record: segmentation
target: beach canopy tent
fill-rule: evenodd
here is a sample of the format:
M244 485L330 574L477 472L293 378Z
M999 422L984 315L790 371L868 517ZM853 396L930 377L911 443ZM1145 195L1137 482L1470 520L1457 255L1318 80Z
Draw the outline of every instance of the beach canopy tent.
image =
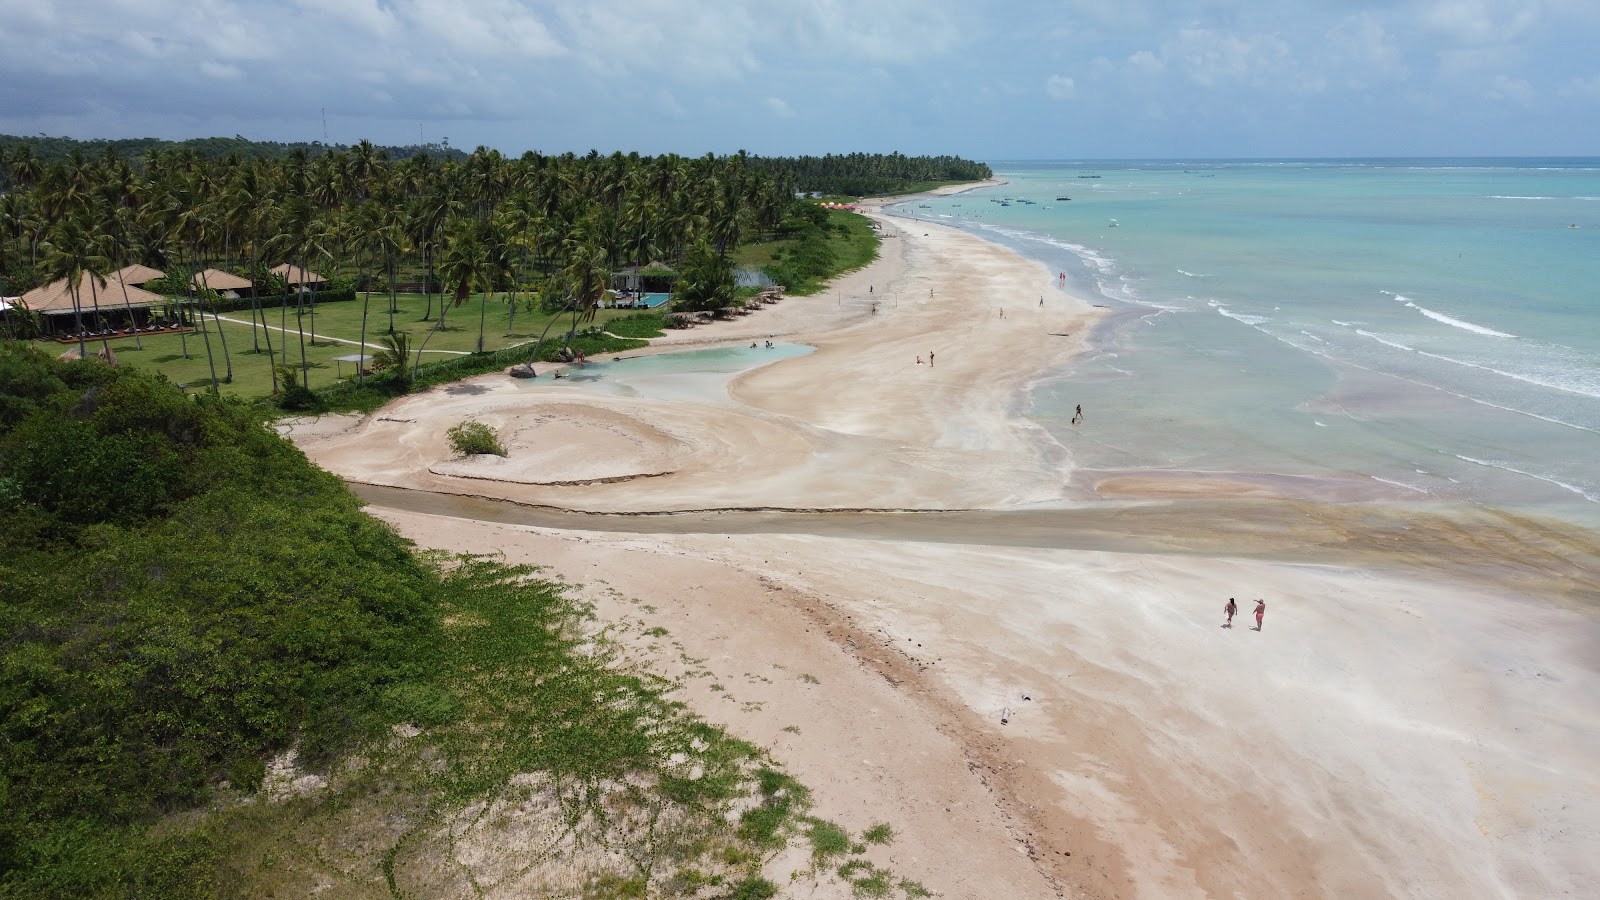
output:
M205 287L228 296L237 296L236 292L242 290L249 290L253 283L249 280L214 268L209 268L194 275L192 280L196 287Z
M269 270L270 273L284 277L287 283L292 286L304 285L314 289L327 281L324 277L308 269L303 271L299 267L286 264L282 264Z
M125 267L114 273L123 283L134 286L143 286L151 282L165 277L165 273L160 270L138 264L134 264Z
M120 281L115 273L105 276L104 284L86 271L80 278L76 308L67 280L62 279L29 291L20 298L20 304L39 317L42 332L47 335L69 335L76 332L80 314L85 331L99 332L109 328L144 327L149 323L153 310L169 305L170 301L162 296Z
M342 364L346 362L354 363L358 368L365 367L372 358L371 356L359 353L335 357L335 360L340 372L342 373Z

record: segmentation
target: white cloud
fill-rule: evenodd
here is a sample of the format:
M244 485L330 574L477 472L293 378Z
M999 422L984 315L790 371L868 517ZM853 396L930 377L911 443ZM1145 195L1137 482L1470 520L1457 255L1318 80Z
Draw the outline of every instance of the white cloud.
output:
M1159 75L1165 72L1166 66L1163 60L1150 50L1140 50L1128 56L1127 63L1130 70L1148 75Z
M1536 92L1526 80L1501 74L1496 76L1491 84L1482 94L1485 99L1496 102L1508 102L1524 106L1531 105L1536 98Z
M1060 75L1051 75L1045 81L1045 92L1051 97L1058 100L1065 100L1072 99L1075 94L1075 83L1071 77Z
M325 15L357 27L369 36L386 39L400 34L401 26L392 8L380 4L379 0L292 0L296 6L314 15Z
M1590 99L1600 99L1600 74L1587 78L1574 78L1562 84L1558 89L1557 93L1563 97Z
M543 59L564 55L568 49L557 41L541 19L515 0L409 0L404 7L404 14L418 26L419 37L429 37L444 41L466 56L475 58L485 56L515 56L525 59Z
M1275 34L1230 34L1204 28L1187 28L1179 31L1177 37L1163 46L1163 57L1166 64L1179 66L1194 83L1209 88L1230 84L1244 84L1258 87L1289 86L1285 77L1294 71L1294 58L1287 43Z
M1421 13L1421 21L1424 26L1468 44L1505 43L1514 41L1540 20L1544 9L1541 0L1432 0Z
M1345 18L1325 34L1324 68L1352 89L1364 89L1381 83L1408 79L1410 72L1399 44L1377 17L1370 13L1359 13Z
M200 71L209 78L220 79L233 79L242 76L242 71L237 67L232 65L210 61L204 61L200 63Z
M776 97L767 97L764 102L774 114L781 118L794 118L796 114L787 102L780 98Z

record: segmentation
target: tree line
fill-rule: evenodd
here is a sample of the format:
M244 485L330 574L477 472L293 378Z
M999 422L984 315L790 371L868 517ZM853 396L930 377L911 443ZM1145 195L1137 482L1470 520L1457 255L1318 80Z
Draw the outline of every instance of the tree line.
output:
M364 140L346 150L287 145L281 154L207 156L196 146L151 144L134 156L117 142L101 142L95 154L75 146L50 158L29 143L0 144L0 290L11 296L64 277L71 290L81 353L93 338L84 318L118 306L117 286L102 277L134 262L177 274L202 316L208 291L187 276L214 267L247 274L260 289L268 266L286 263L298 272L342 273L363 287L389 290L388 333L394 334L395 291L401 283L420 284L427 300L423 320L442 330L449 312L477 297L480 325L493 296L512 304L537 292L547 308L572 310L575 323L592 319L617 269L659 261L689 265L685 285L726 285L727 253L744 241L777 237L815 227L816 209L796 198L805 191L826 189L829 179L949 179L984 177L988 168L949 157L854 155L766 159L743 153L703 157L528 153L513 158L483 147L458 159L419 153L400 159ZM303 384L308 363L302 331L297 360L287 336L276 352L273 385L298 364ZM219 328L221 369L207 337L213 391L233 378L230 351ZM266 331L266 310L251 302L251 322ZM367 342L365 308L361 342Z
M909 157L896 152L888 154L853 153L844 155L804 156L789 158L755 158L755 165L771 171L788 173L802 191L851 196L889 195L908 192L938 183L979 181L992 177L992 169L986 164L948 155Z

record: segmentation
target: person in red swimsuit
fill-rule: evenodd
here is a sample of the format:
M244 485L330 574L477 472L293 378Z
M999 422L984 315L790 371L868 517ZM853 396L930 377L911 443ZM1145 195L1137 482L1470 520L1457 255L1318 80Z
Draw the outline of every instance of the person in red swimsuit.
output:
M1264 600L1258 600L1257 605L1254 611L1255 619L1257 624L1254 630L1262 631L1262 623L1266 606Z

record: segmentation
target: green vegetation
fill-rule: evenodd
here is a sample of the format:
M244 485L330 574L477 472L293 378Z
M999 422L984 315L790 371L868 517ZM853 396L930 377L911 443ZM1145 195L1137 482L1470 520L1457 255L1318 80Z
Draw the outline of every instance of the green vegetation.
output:
M503 457L507 455L507 451L493 430L486 425L475 420L465 420L447 430L447 436L453 450L459 455L494 455Z
M909 193L948 183L979 181L993 176L988 165L950 156L926 157L907 157L898 153L886 154L853 153L844 155L806 156L795 158L752 158L754 166L790 176L800 191L856 197Z
M483 147L469 155L391 153L365 142L349 148L258 146L232 139L185 146L148 141L0 140L0 291L12 296L73 273L103 275L134 263L167 273L149 284L171 300L148 314L118 302L114 281L73 300L71 310L14 310L0 318L0 334L79 335L112 351L126 364L154 368L192 389L258 401L272 396L287 410L366 409L406 388L405 367L383 360L384 338L403 335L419 385L494 369L488 358L499 350L532 344L528 355L548 360L560 349L612 352L625 345L582 346L579 338L593 326L622 338L658 336L667 317L603 309L607 288L628 283L673 284L678 309L713 310L738 304L751 291L733 287L731 263L752 266L799 295L816 293L829 278L869 263L878 241L865 218L796 198L797 187L824 185L828 178L874 179L873 186L981 176L986 168L951 158L854 155L790 160L754 157L524 156L512 159ZM242 276L248 284L234 299L191 287L190 273L212 268ZM316 296L296 295L276 263L327 277ZM197 331L156 335L124 330L129 320L182 321ZM475 360L423 374L429 364L468 354Z
M665 328L665 316L659 313L652 312L648 313L636 313L611 319L604 324L604 330L619 337L634 338L649 338L661 336Z
M887 845L893 842L894 833L890 823L880 823L871 827L863 833L863 840L869 844Z
M338 144L324 144L320 141L304 142L253 141L240 136L201 138L178 141L150 138L80 140L66 137L0 135L0 151L15 152L25 147L44 164L69 160L75 155L91 157L109 154L122 159L132 159L152 154L176 152L194 155L203 160L217 160L226 157L281 159L296 151L314 155L330 151L346 152L350 147ZM446 143L376 147L391 159L403 159L417 155L427 155L442 159L462 159L467 155L463 150L450 148Z
M821 820L811 820L808 837L812 847L813 859L819 862L826 860L828 857L848 852L851 847L850 835L835 824Z
M758 874L762 861L805 833L809 793L758 749L690 716L669 695L678 685L613 663L621 654L563 586L489 559L416 554L388 528L366 516L336 478L316 469L239 402L184 395L154 372L54 360L16 343L0 346L0 608L0 898L290 896L442 896L469 892L471 883L513 885L522 896L693 896L772 897L777 889Z
M802 296L817 293L827 281L840 274L865 266L875 258L880 239L865 217L847 211L828 210L811 203L786 222L779 239L741 246L732 256L735 262L761 271L775 283L786 285L789 293Z

